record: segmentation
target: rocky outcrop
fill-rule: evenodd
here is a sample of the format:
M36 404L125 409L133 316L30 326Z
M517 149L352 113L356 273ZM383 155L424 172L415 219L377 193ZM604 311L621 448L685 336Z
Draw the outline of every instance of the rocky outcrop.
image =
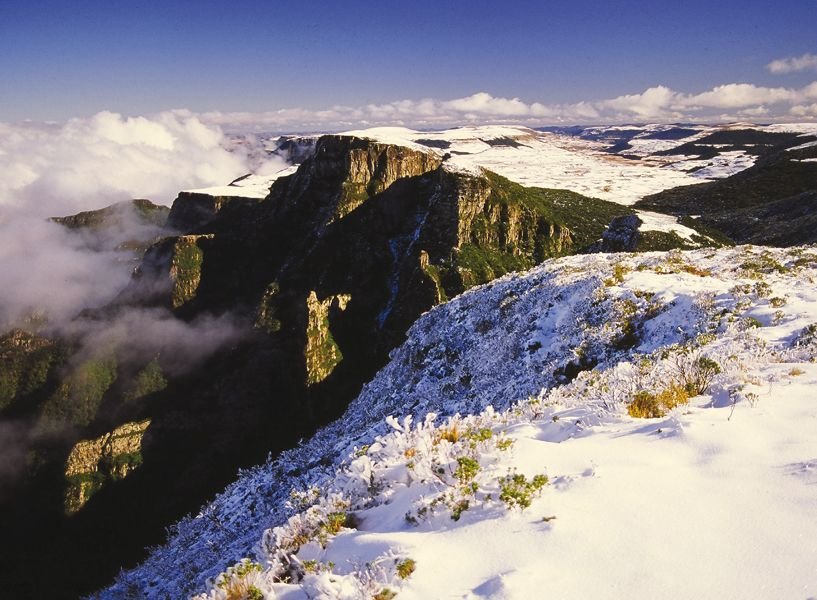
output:
M222 210L229 206L235 206L258 203L260 200L237 196L217 196L193 192L180 192L173 204L167 217L167 226L171 229L184 233L195 232L205 228L211 223Z
M151 421L146 419L142 421L126 423L95 439L80 441L72 448L65 465L66 488L65 495L65 514L73 514L80 510L90 498L95 493L109 481L121 480L142 464L142 438Z
M120 302L134 304L162 305L174 309L180 308L195 298L200 283L206 247L213 239L213 234L198 234L167 237L152 245L147 251L140 267L135 271L133 281L120 297Z
M330 329L330 313L334 311L344 311L351 297L349 294L334 295L319 301L315 292L311 290L306 302L308 318L306 334L306 343L304 351L307 385L313 385L326 379L343 359L343 354L332 336Z
M643 222L637 215L627 215L613 219L603 234L602 239L598 244L593 246L590 251L595 252L630 252L635 250L638 245L640 236L639 229Z
M286 188L287 200L291 203L301 202L318 188L322 194L328 194L321 203L323 217L323 225L327 225L346 216L371 197L383 192L399 179L421 176L439 167L442 161L440 157L434 153L380 143L360 138L344 136L323 136L318 141L313 155L305 161L294 175ZM273 186L272 197L276 197L276 186Z

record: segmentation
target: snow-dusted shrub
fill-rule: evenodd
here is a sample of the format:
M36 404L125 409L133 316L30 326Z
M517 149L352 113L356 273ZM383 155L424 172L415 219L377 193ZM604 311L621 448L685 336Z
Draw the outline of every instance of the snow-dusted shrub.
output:
M510 508L518 507L522 509L528 508L531 504L535 495L539 493L548 482L548 477L543 474L538 474L528 481L524 474L515 473L510 473L500 480L500 493L499 498L503 502Z
M689 399L689 394L686 388L676 383L672 383L667 387L656 394L645 391L641 391L637 393L627 408L629 415L635 418L659 418L665 416L667 412L675 408L680 405L688 403Z

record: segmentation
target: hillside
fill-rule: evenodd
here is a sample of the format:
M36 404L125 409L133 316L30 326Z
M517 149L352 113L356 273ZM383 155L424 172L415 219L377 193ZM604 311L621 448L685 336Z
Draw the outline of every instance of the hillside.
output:
M226 186L181 192L169 211L142 200L56 220L68 228L80 248L106 256L118 270L135 268L129 283L110 302L86 308L65 323L36 314L0 339L4 362L0 375L0 419L12 433L8 467L3 470L2 527L8 538L2 563L17 594L40 595L45 588L28 551L15 552L14 547L43 548L66 597L89 592L108 582L122 566L132 566L147 555L143 547L163 541L166 528L232 482L236 471L287 453L342 414L405 340L406 332L422 313L492 280L554 258L593 252L666 250L730 244L722 234L697 222L628 207L644 191L692 176L646 163L634 166L567 139L522 128L488 127L426 133L388 127L351 134L276 140L275 151L290 152L303 162L270 174L242 176ZM622 326L599 357L578 344L573 360L552 365L552 382L568 381L636 344L637 324L625 318L632 307L626 303L607 306L599 317ZM619 203L542 185L568 178ZM459 374L436 393L442 398L472 387L472 372ZM447 350L438 372L450 374L461 354ZM189 580L201 582L196 573L224 560L217 553L191 570ZM260 533L249 524L226 543L230 547ZM498 363L480 359L497 372L526 354L521 352ZM372 399L354 409L362 416L380 401ZM627 272L617 269L608 278L614 286ZM487 331L498 324L484 318L477 328ZM541 347L532 341L525 351L534 357ZM564 171L580 164L585 176ZM416 381L404 381L403 389L414 390Z
M425 315L409 331L408 338L340 419L298 448L249 471L195 517L178 523L170 540L139 569L123 575L102 597L115 597L129 589L174 597L206 589L206 583L240 558L251 560L215 580L208 597L221 598L242 584L276 597L374 595L387 587L408 598L447 595L477 597L524 596L546 584L558 586L561 596L579 598L625 588L632 597L696 598L716 590L724 597L784 597L811 591L816 548L811 514L817 504L813 489L815 413L809 390L817 383L815 344L817 253L811 248L772 250L743 247L725 250L563 258L475 289ZM475 539L493 539L489 549Z
M727 178L717 181L669 189L646 197L635 204L638 208L677 215L695 215L698 222L722 231L735 242L784 246L817 242L817 203L817 145L814 136L801 136L797 145L793 142L765 154L751 167Z
M562 190L527 188L487 171L451 166L436 152L346 136L325 136L316 141L313 153L295 171L275 173L269 194L258 197L258 183L235 182L235 195L212 195L201 191L180 194L166 218L173 229L146 249L130 243L129 251L144 254L129 284L107 305L84 310L67 324L42 324L4 339L2 415L20 431L28 459L16 458L3 513L3 528L13 540L49 540L46 554L59 562L67 596L104 584L122 566L144 557L144 547L162 541L166 526L194 509L232 480L237 468L253 465L288 448L343 413L348 403L385 362L416 318L434 305L512 270L526 269L549 257L584 252L601 237L611 219L632 213L627 207ZM57 221L72 226L91 248L119 248L130 232L116 207ZM30 554L9 552L3 568L28 573ZM22 576L20 593L39 594L38 579ZM33 527L21 517L34 506L41 518ZM93 575L81 566L95 564Z

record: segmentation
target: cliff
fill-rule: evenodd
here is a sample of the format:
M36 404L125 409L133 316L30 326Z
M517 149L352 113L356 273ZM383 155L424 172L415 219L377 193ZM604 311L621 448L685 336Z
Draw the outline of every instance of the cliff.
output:
M40 481L58 482L60 493L51 495L54 511L73 513L58 536L44 528L51 552L69 582L76 564L94 562L97 578L81 578L76 591L86 592L143 556L143 547L162 541L165 526L199 506L204 499L233 479L237 468L252 465L293 446L344 411L348 403L387 361L389 352L404 340L406 330L423 312L473 286L555 256L579 252L598 240L611 218L632 212L628 208L561 190L526 188L486 171L465 172L449 169L439 153L343 136L323 136L295 174L276 179L267 198L251 201L181 193L168 218L179 234L169 232L146 251L130 285L112 305L83 315L102 324L132 310L160 310L169 323L190 327L227 316L238 335L192 367L167 342L173 328L135 349L126 344L76 357L56 379L42 403L32 409L34 416L65 423L71 444L59 446L48 455L53 473ZM149 430L117 437L120 425L149 422ZM140 468L119 470L117 458L139 454ZM127 439L128 448L114 447L114 440Z
M65 465L65 476L68 482L65 494L65 512L70 515L76 512L108 481L117 481L123 479L132 471L142 464L141 446L143 436L151 421L146 421L126 423L95 439L80 441L72 448Z

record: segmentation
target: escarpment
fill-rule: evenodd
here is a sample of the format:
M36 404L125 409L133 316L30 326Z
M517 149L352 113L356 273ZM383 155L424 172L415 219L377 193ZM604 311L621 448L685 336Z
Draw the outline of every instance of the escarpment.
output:
M138 364L120 347L116 361L99 359L86 368L99 392L74 434L94 445L121 424L150 422L150 428L139 437L139 469L129 467L124 478L103 465L131 452L93 453L74 477L102 481L92 496L66 479L64 467L73 446L68 446L57 464L62 492L53 496L60 515L67 497L73 514L58 534L44 530L50 554L72 592L87 593L144 556L144 547L162 542L166 526L197 507L234 477L237 468L250 466L293 446L342 413L361 388L386 363L389 351L402 342L409 325L434 305L510 271L527 268L547 258L579 252L598 240L611 218L631 213L630 209L562 190L526 188L489 172L465 172L449 168L439 153L346 136L323 136L295 173L275 180L266 199L233 199L181 193L171 209L166 236L148 248L130 284L110 307L93 312L101 320L134 309L160 311L192 330L228 317L232 333L207 356L180 368L186 353L196 354L196 348L140 355ZM96 578L71 578L75 565L94 563ZM142 382L138 402L127 399L134 382ZM211 327L201 329L201 345L219 333ZM158 329L157 339L170 334Z

